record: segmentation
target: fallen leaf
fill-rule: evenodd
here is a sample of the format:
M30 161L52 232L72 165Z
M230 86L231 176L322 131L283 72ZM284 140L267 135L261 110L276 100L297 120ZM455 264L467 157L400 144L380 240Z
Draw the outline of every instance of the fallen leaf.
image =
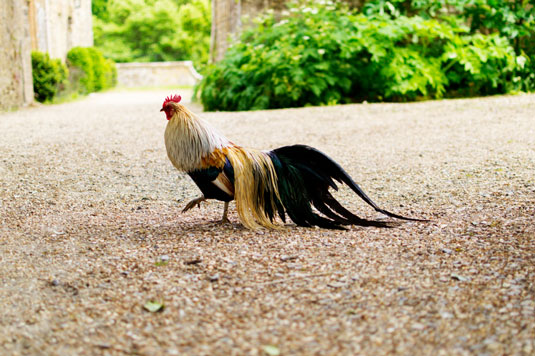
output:
M280 355L280 351L279 348L273 345L267 345L263 346L263 349L266 354L270 356L276 356Z
M162 312L165 307L163 303L161 302L151 301L147 301L143 307L146 311L153 313L158 312Z

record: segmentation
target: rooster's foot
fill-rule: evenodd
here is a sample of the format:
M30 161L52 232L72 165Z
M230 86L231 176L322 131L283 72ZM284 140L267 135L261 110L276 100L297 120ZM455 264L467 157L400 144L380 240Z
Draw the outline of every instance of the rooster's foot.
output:
M206 200L204 196L200 196L200 197L194 199L187 203L186 207L182 210L182 214L183 213L195 207L195 206L199 206L200 209L200 203Z
M224 209L223 216L220 222L222 224L230 224L230 221L227 216L228 212L228 210L229 202L225 202L224 205Z

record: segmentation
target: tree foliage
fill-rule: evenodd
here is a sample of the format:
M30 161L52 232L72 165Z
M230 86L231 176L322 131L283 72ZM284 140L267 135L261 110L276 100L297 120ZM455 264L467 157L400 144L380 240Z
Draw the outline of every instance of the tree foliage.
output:
M201 67L207 63L209 57L210 25L210 0L194 0L190 1L178 0L93 0L92 8L94 16L94 29L95 45L103 52L105 56L119 62L139 61L143 62L158 61L192 60L197 67Z
M255 27L243 33L240 41L230 48L222 61L208 68L205 76L199 87L201 100L207 110L244 110L332 104L359 101L403 101L445 97L496 94L518 89L519 74L527 57L516 53L508 38L498 31L486 33L472 30L465 22L452 15L442 17L432 16L431 8L410 7L410 11L403 8L408 1L389 2L371 1L364 5L361 12L354 12L325 0L293 5L279 17L270 12L259 19ZM440 2L422 0L418 3L429 3Z

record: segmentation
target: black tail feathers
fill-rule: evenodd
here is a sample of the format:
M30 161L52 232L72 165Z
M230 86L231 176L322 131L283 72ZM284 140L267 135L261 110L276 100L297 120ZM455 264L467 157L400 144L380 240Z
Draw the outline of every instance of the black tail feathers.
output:
M277 174L279 192L282 204L277 204L278 214L284 220L284 212L299 226L316 226L333 229L343 229L343 225L354 225L384 227L392 227L399 224L393 222L370 220L360 218L343 207L329 192L329 188L338 189L335 181L345 183L360 197L377 211L387 216L403 220L416 221L428 221L406 217L392 213L377 206L352 179L341 166L326 155L313 147L302 145L280 147L270 152ZM274 216L274 211L268 211L270 216ZM317 214L312 207L313 207L324 216ZM270 210L266 205L266 210Z

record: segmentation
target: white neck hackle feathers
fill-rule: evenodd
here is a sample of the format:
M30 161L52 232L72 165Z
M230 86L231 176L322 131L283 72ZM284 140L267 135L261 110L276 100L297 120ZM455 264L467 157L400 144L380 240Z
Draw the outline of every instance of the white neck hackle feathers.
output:
M218 133L211 125L199 118L184 106L177 103L173 105L175 112L173 116L168 122L164 135L167 152L169 158L173 164L178 170L187 172L202 168L201 163L201 159L211 154L214 150L229 146L229 141L223 136Z

